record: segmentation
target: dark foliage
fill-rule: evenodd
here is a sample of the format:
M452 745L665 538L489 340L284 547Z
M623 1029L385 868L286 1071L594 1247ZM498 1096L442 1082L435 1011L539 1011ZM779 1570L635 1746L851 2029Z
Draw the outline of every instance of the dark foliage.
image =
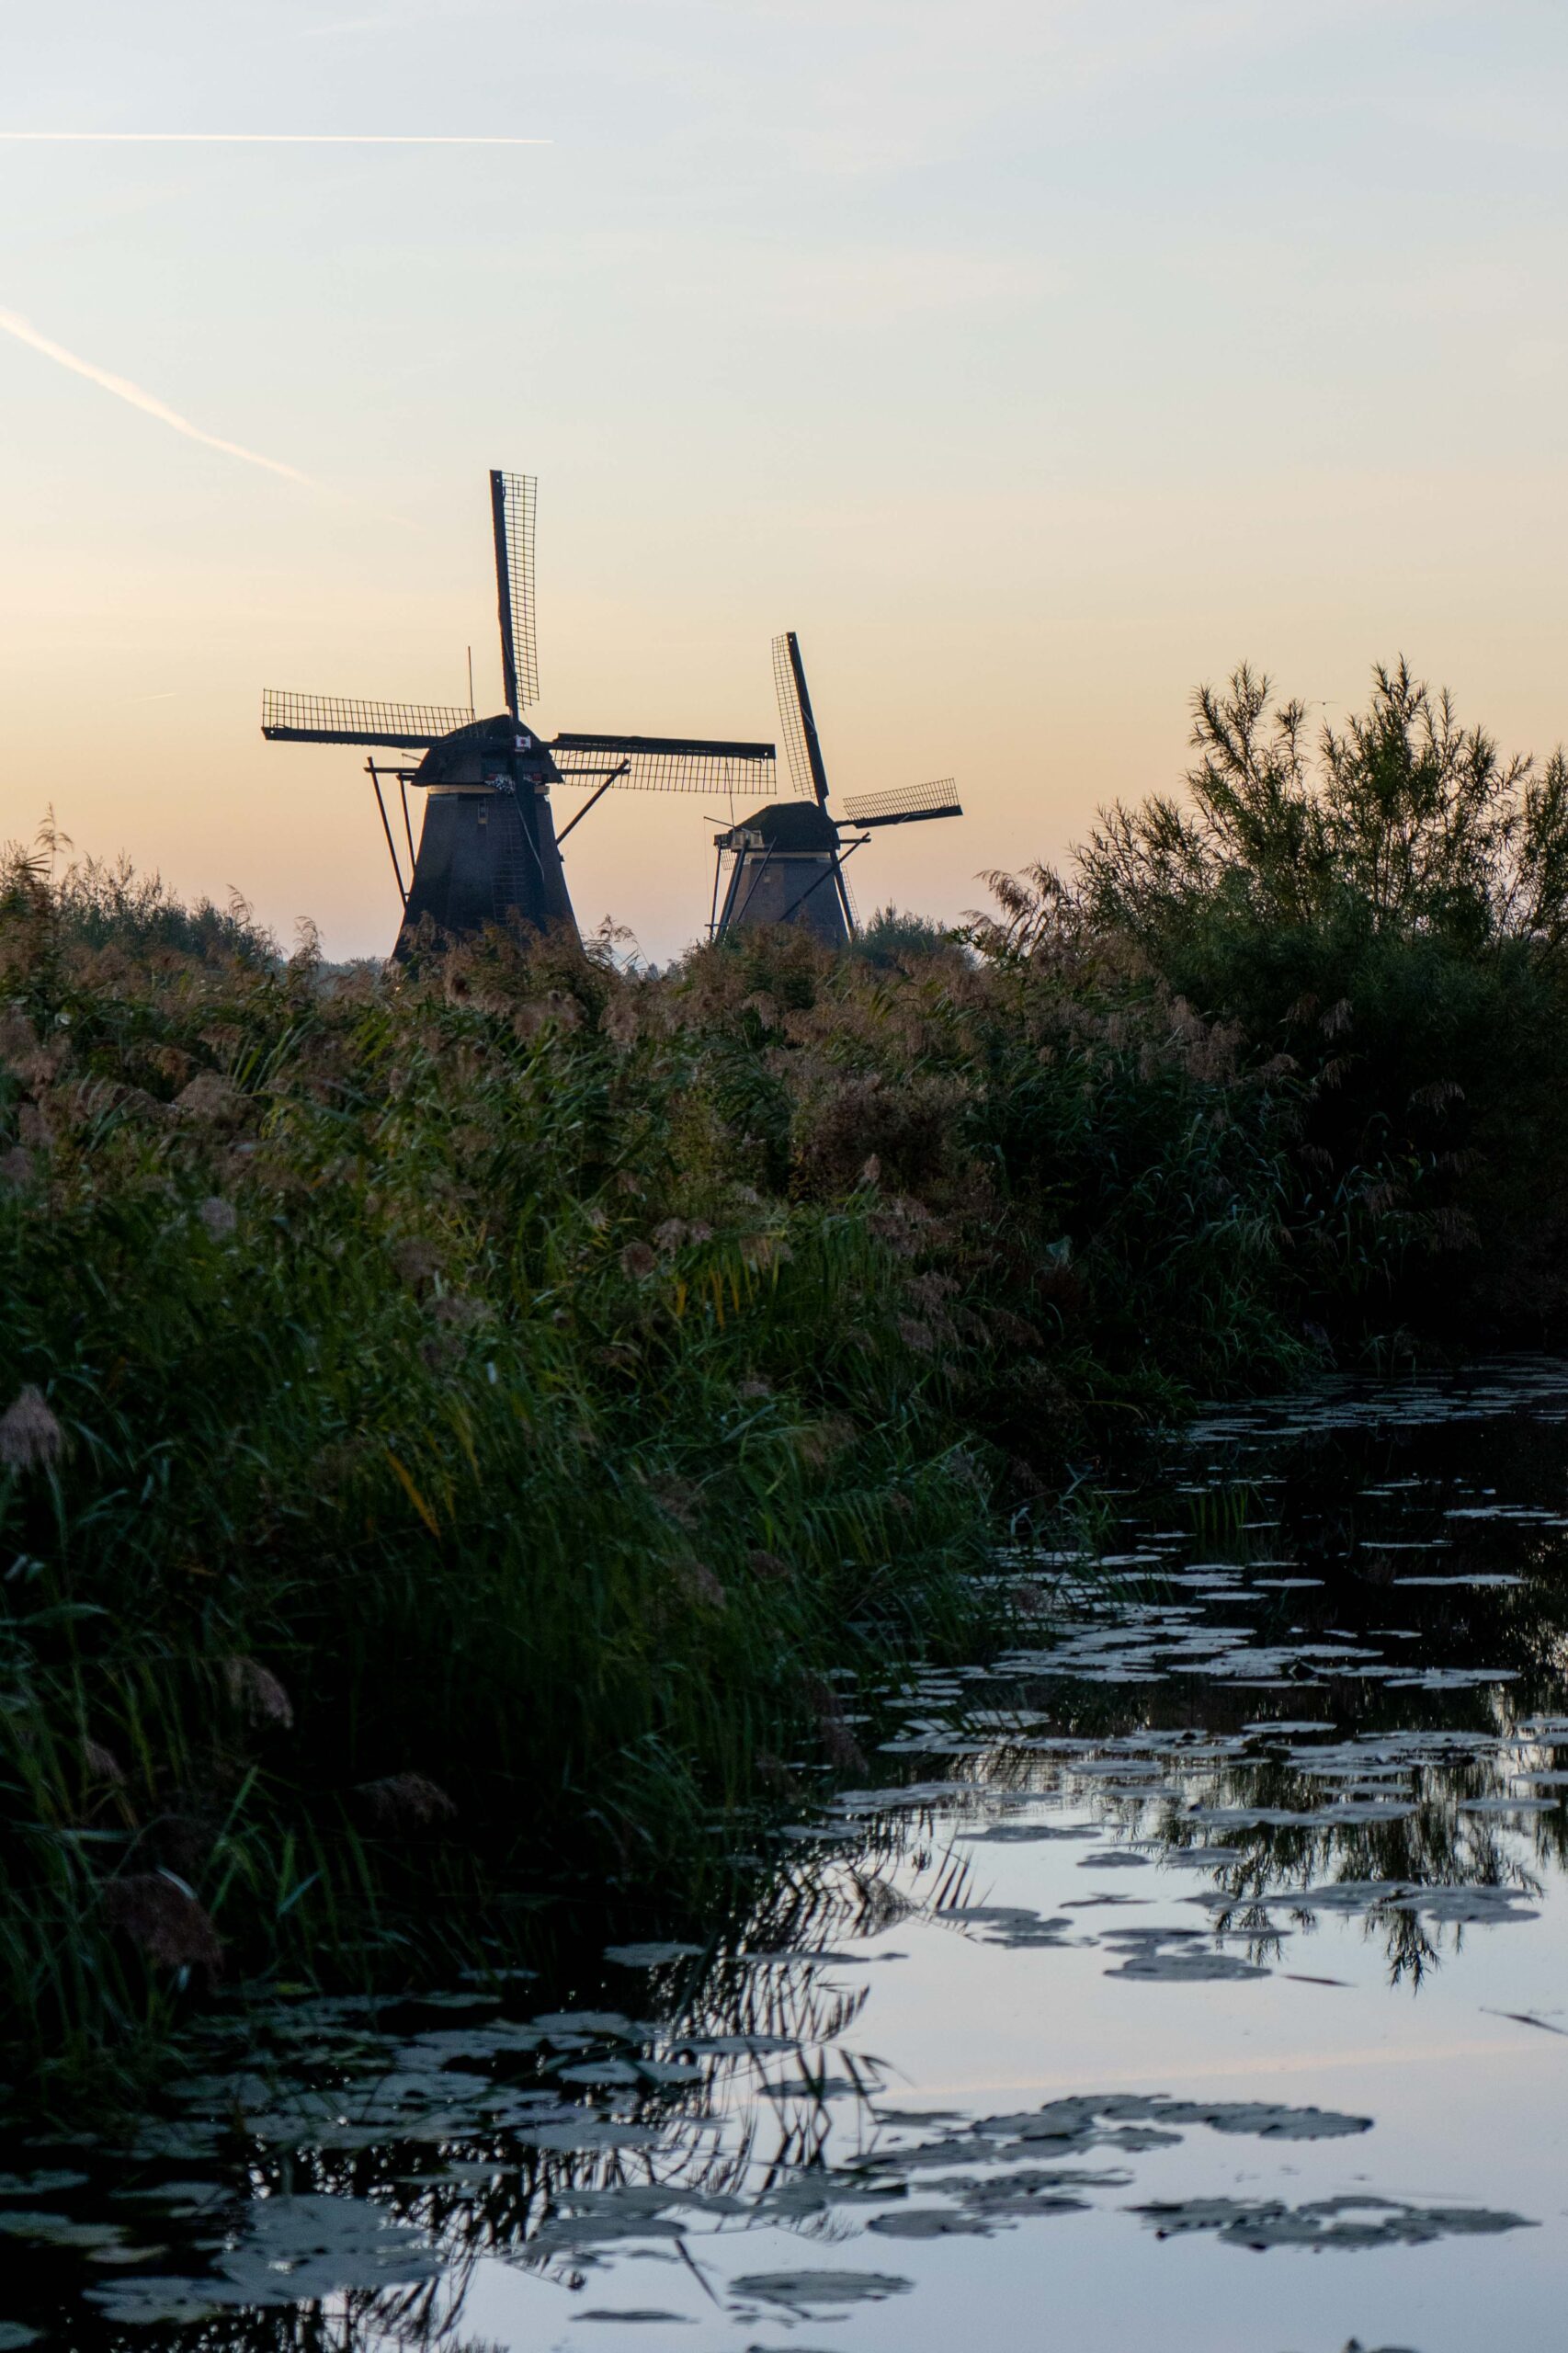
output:
M890 902L862 925L853 943L853 952L881 968L898 968L908 957L927 958L948 948L961 953L958 935L929 918L897 907Z
M1198 695L1187 797L1109 811L1080 854L1070 891L1048 890L1049 924L1136 947L1153 976L1210 1020L1235 1027L1252 1062L1300 1080L1287 1267L1301 1312L1331 1325L1346 1343L1399 1326L1456 1343L1556 1335L1568 1313L1568 774L1561 751L1544 765L1502 757L1484 732L1460 728L1448 696L1433 694L1402 665L1377 672L1367 712L1312 736L1301 704L1274 705L1267 680L1242 668L1225 691Z

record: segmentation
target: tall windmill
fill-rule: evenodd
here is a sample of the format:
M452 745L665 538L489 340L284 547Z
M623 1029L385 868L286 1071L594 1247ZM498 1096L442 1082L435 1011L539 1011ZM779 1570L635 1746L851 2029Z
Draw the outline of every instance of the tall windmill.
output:
M506 711L482 720L469 708L392 704L266 690L261 728L267 739L424 752L418 764L367 762L403 909L394 954L404 957L427 917L439 936L457 938L513 919L540 931L574 924L559 845L608 789L719 792L767 790L774 783L775 750L771 744L564 732L546 740L522 716L539 696L534 589L536 478L492 471L489 477ZM592 784L591 796L557 837L551 804L551 785ZM382 781L398 786L410 871L406 883ZM416 851L407 798L409 785L426 791L426 812Z
M801 797L764 806L718 835L711 930L721 938L747 926L788 923L802 926L833 948L846 946L857 928L854 905L843 871L845 861L880 826L961 816L953 779L847 797L843 823L829 813L827 775L797 635L790 631L773 640L773 673L790 769Z

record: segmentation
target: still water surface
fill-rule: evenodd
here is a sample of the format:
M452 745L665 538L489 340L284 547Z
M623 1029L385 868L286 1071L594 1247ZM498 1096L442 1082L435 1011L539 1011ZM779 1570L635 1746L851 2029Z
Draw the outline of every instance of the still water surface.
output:
M570 1984L474 1984L418 2003L296 2002L224 2042L129 2151L95 2143L22 2149L0 2186L0 2342L105 2348L646 2348L646 2353L922 2353L970 2344L1091 2353L1337 2353L1349 2344L1431 2353L1568 2342L1568 1364L1510 1361L1458 1384L1338 1387L1213 1417L1189 1433L1158 1487L1120 1496L1096 1563L1062 1556L1023 1581L1028 1645L983 1666L915 1676L863 1717L868 1784L807 1804L749 1870L762 1891L708 1945L616 1944Z

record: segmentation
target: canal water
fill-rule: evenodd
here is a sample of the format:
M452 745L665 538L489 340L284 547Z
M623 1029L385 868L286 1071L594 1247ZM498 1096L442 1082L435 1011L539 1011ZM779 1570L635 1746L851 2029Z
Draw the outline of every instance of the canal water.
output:
M1156 1484L1110 1496L1082 1550L1002 1562L1022 1630L1009 1655L867 1694L839 1685L868 1764L859 1787L825 1786L801 1765L797 1818L749 1841L734 1870L752 1893L708 1938L599 1945L562 1981L475 1981L415 2003L298 1999L240 2029L224 2020L130 2146L107 2138L23 2147L0 2185L0 2346L483 2352L635 2346L653 2353L942 2353L971 2344L1067 2353L1448 2353L1568 2341L1568 1364L1516 1359L1454 1382L1325 1388L1207 1418L1171 1450Z

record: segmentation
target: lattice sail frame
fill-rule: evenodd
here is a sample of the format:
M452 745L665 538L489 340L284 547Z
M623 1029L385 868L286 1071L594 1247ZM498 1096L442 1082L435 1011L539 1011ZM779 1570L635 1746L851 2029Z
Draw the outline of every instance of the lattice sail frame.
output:
M927 783L846 797L844 806L848 823L864 827L963 815L954 779L949 778Z
M773 674L786 757L798 797L809 799L817 798L804 725L790 656L789 632L776 636L772 642Z
M776 748L772 745L696 739L669 739L622 735L561 733L546 745L565 784L611 780L611 789L674 792L772 794L776 778ZM624 762L625 773L613 774Z
M277 689L264 690L261 732L269 740L311 741L401 748L426 748L473 720L472 710L452 707L400 704L369 699L330 697Z
M492 470L490 477L506 701L514 717L540 699L535 613L535 531L537 506L537 476Z

